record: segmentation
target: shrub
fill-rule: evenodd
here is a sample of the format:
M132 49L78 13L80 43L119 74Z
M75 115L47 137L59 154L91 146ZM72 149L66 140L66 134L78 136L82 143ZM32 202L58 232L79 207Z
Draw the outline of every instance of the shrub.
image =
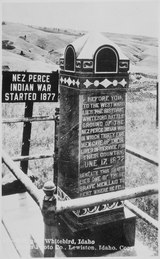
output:
M2 49L9 49L10 50L15 49L15 46L13 46L13 42L8 40L3 40L2 43Z

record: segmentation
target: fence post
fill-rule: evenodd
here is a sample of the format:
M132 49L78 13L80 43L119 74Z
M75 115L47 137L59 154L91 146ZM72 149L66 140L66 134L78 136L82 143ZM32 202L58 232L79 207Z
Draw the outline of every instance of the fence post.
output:
M157 92L156 97L156 127L158 127L158 121L159 117L158 119L159 114L159 110L158 112L159 106L159 91L158 86L159 86L157 81L156 88Z
M23 131L22 144L21 156L24 156L29 155L30 144L31 130L32 123L30 122L24 122L24 127ZM32 117L33 111L33 102L26 102L25 105L25 112L24 116L25 118ZM28 168L28 160L26 161L21 161L20 166L22 170L25 174L27 174Z
M57 186L57 182L58 168L58 135L59 119L59 108L56 108L55 111L55 135L54 150L54 178L53 180L56 186Z
M46 195L45 196L43 202L42 212L43 216L44 224L44 257L55 257L55 247L57 228L56 209L56 199L54 194L56 190L56 186L55 185L52 181L49 181L45 183L43 189Z

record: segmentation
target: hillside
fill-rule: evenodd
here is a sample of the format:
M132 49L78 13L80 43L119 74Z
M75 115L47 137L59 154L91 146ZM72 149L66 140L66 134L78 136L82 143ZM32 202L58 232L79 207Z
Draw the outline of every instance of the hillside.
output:
M3 69L17 70L38 71L48 71L57 70L59 67L55 64L58 63L58 59L62 52L62 49L68 44L76 39L76 36L72 35L67 35L59 33L52 33L43 31L39 29L24 25L20 24L10 23L6 23L2 28L2 50L3 48L2 55L3 59L2 61Z
M63 52L66 45L70 43L80 36L84 34L84 32L77 32L72 30L53 28L46 28L29 26L21 24L16 23L12 23L6 22L2 27L2 45L3 53L2 51L3 62L2 60L3 69L10 70L44 71L49 71L56 70L60 67L58 67L59 58ZM146 75L144 76L157 78L158 68L158 39L142 36L126 35L111 33L105 33L103 34L120 46L125 55L129 58L131 62L130 69L131 73L142 73Z
M118 34L112 34L106 33L107 38L108 37L116 43L123 51L126 56L130 59L131 63L131 72L136 72L152 74L156 75L158 72L158 40L155 38L148 37L142 36L126 35Z

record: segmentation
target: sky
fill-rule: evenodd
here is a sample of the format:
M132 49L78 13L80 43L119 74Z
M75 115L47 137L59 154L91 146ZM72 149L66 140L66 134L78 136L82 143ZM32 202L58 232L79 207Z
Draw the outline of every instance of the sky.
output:
M158 17L159 9L159 0L110 0L100 1L102 0L93 1L82 0L80 1L73 0L67 1L63 0L53 1L48 2L48 1L35 2L27 1L28 2L22 1L16 2L12 1L8 2L6 1L2 3L2 20L40 26L64 28L69 28L77 30L81 30L107 32L130 34L151 36L154 37L158 37L159 31L158 25L159 23Z

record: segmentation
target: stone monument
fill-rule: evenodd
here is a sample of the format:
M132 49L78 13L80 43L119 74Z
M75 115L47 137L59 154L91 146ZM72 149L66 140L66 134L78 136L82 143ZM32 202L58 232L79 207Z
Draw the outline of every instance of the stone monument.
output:
M118 46L100 34L88 34L83 36L67 46L65 50L64 57L60 59L60 116L58 148L58 185L57 192L59 200L65 200L118 191L125 188L125 142L126 100L125 96L129 82L129 60L124 55ZM122 202L115 202L78 210L71 212L67 212L60 216L60 226L67 231L60 230L61 234L67 233L65 238L76 240L76 246L79 240L90 240L94 242L94 251L82 251L78 251L78 254L82 253L83 256L90 254L98 255L101 246L113 246L118 250L120 245L124 245L133 246L135 237L135 216L125 208ZM64 248L68 252L70 256L76 255L76 249L69 249L69 245Z

